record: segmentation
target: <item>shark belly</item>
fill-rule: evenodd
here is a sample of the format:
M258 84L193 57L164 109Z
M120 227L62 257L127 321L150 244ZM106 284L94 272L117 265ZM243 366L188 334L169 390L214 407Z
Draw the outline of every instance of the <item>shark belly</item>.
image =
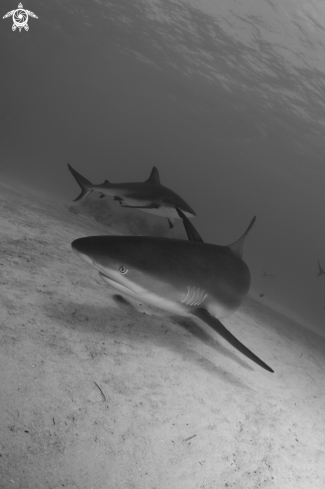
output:
M166 298L154 293L147 292L140 298L145 302L158 308L163 309L174 314L185 316L190 315L188 309L182 304L172 299Z
M202 288L188 286L186 291L181 292L177 289L170 287L162 293L162 290L150 290L141 287L136 290L132 290L133 286L126 286L110 278L102 272L98 272L103 281L123 294L156 307L181 316L191 316L194 309L205 309L212 316L219 319L227 317L237 310L240 305L241 301L236 302L236 304L230 304L225 301L219 301L213 298Z
M123 195L120 202L121 206L140 207L142 211L155 215L162 217L168 217L171 219L180 218L173 204L161 201L160 199L152 199L143 197L141 199L126 195ZM193 214L183 211L186 216L190 218L194 218Z
M105 283L119 291L121 293L137 300L178 315L190 315L187 307L179 301L176 300L172 297L174 294L163 295L157 292L150 291L144 288L141 288L136 291L110 278L100 271L99 274ZM177 291L174 296L178 297Z
M180 218L175 208L175 207L170 206L165 204L157 204L160 205L158 208L148 209L140 209L151 214L163 217L168 217L173 219L177 218L178 219ZM185 211L182 212L189 218L191 218L196 217L191 214Z
M103 187L99 185L98 186L94 185L92 186L92 190L93 190L107 196L114 197L115 194L116 196L116 192L114 190L114 189L107 187Z
M130 197L126 195L125 194L122 198L121 196L121 206L125 205L133 207L142 206L148 206L154 204L154 201L150 199L146 198L140 198Z

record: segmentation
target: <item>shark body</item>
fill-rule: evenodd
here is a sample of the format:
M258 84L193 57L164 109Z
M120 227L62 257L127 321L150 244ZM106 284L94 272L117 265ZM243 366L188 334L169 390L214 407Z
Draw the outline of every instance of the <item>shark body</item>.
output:
M149 178L143 182L119 183L114 184L106 180L103 184L93 184L81 175L68 164L68 168L81 188L81 194L73 201L77 201L89 195L92 191L96 191L100 193L100 197L111 196L114 200L119 201L122 207L136 208L159 216L167 217L171 229L174 225L175 218L179 218L176 208L180 208L187 217L191 218L196 216L195 211L179 196L174 192L160 183L160 178L157 168L153 167Z
M240 342L223 326L219 319L228 316L238 309L248 292L250 285L250 273L248 267L241 258L244 239L254 222L255 217L244 235L232 245L222 246L204 243L192 224L180 210L176 209L178 214L183 220L189 240L135 236L97 236L81 238L72 242L72 249L85 261L97 269L103 280L121 293L178 315L196 317L206 323L238 350L266 370L274 371Z

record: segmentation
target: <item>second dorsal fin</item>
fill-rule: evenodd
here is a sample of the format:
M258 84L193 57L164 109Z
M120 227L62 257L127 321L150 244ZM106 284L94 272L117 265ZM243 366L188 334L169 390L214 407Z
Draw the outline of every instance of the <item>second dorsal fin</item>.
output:
M256 219L256 216L254 216L247 229L241 237L236 241L228 246L228 247L234 254L240 258L242 258L243 254L243 248L245 239L250 230L254 224Z
M154 184L160 184L160 179L158 171L156 167L154 166L152 169L151 173L149 177L146 181Z

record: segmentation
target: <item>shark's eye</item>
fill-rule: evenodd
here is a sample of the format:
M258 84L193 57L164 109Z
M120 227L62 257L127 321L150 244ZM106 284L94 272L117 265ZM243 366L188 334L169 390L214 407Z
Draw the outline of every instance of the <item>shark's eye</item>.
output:
M128 271L128 269L123 265L119 267L119 270L121 274L126 274Z

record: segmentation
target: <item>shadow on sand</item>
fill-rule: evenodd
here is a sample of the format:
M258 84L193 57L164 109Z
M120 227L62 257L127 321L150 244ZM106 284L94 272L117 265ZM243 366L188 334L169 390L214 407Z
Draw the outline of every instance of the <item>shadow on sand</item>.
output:
M113 299L118 308L113 310L108 307L101 307L68 301L63 297L58 298L60 307L53 301L43 303L43 310L45 314L66 328L76 331L113 336L115 340L124 341L130 341L134 343L158 345L182 355L184 360L194 362L206 371L215 375L225 382L248 390L249 387L233 375L196 352L185 337L193 336L209 347L216 351L219 356L225 356L231 359L247 370L254 372L254 368L249 365L249 360L245 361L239 358L240 353L236 354L224 347L201 327L189 318L184 318L177 316L171 316L159 317L141 312L130 302L122 296L115 294ZM180 334L180 328L175 329L173 325L181 326L188 334ZM150 309L155 310L151 305Z

